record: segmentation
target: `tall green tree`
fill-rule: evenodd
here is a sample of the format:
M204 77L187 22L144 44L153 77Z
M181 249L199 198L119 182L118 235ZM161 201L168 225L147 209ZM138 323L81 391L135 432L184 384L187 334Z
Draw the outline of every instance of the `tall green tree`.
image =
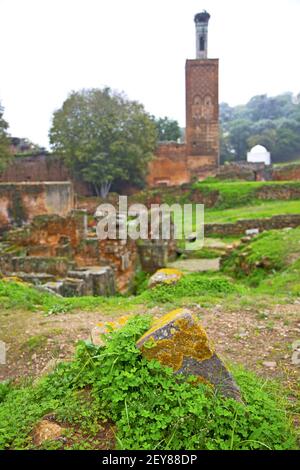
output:
M235 120L230 124L228 140L233 152L235 156L235 160L245 160L246 158L247 152L249 149L247 141L251 134L251 121L244 119L239 120Z
M157 127L158 135L158 140L162 142L165 141L177 141L181 136L181 130L177 121L166 117L162 118L154 119Z
M53 116L52 126L49 133L51 147L54 151L62 156L75 175L92 184L96 194L102 197L106 197L112 185L116 180L129 181L134 184L141 185L145 178L149 161L152 157L157 141L157 133L156 126L151 117L138 102L128 100L124 95L114 92L109 88L102 89L87 89L77 92L72 92L63 104L62 108L56 111Z
M2 172L5 168L6 167L11 156L10 149L9 147L10 143L8 134L7 130L9 126L8 125L3 116L4 110L0 102L0 172Z

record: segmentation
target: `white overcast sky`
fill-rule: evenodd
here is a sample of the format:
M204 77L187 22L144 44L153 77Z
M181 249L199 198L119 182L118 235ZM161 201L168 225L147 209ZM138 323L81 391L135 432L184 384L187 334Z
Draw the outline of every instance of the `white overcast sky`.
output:
M5 109L5 117L10 125L10 133L15 136L26 137L41 145L48 146L48 132L53 111L61 106L70 91L88 87L102 87L106 85L126 93L129 98L141 101L149 112L157 116L168 116L178 120L182 127L185 123L185 97L184 68L186 58L195 58L195 31L193 19L195 14L205 9L211 14L209 29L209 58L220 58L220 101L225 101L232 105L245 103L255 94L275 95L287 91L300 93L300 0L0 0L0 100Z

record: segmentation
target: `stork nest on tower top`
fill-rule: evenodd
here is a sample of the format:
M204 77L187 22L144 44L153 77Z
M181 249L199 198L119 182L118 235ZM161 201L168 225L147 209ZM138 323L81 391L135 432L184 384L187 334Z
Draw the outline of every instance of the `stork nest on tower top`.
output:
M205 10L204 11L195 15L194 20L197 23L208 23L208 22L210 18L210 14Z

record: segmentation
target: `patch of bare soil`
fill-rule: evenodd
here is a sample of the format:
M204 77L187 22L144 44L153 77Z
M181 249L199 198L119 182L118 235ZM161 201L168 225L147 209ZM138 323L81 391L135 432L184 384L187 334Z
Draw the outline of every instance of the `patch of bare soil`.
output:
M292 346L300 337L300 304L276 305L262 311L261 307L240 307L234 311L226 310L221 304L207 310L194 305L189 307L199 314L201 322L214 342L217 352L228 362L239 363L263 376L278 379L286 386L294 390L299 380L300 367L292 363L293 350ZM10 311L0 311L0 322L1 336L7 344L7 365L0 365L0 380L25 376L38 376L51 370L57 362L70 359L73 354L77 341L84 339L90 339L96 325L114 320L116 315L109 316L98 312L85 312L69 313L46 317L41 313ZM166 306L158 306L149 311L157 318L166 312ZM140 306L135 313L143 313L148 310Z
M168 267L177 269L181 270L185 272L200 272L215 271L219 271L220 267L220 258L215 258L213 259L191 259L174 261L173 263L168 263Z
M104 450L114 449L116 444L115 439L116 430L114 425L110 422L99 423L97 435L89 435L83 432L77 427L73 427L63 424L57 422L55 415L50 415L44 417L41 421L36 424L31 434L32 442L36 448L42 448L45 443L51 441L51 442L60 441L64 450L71 449L78 444L84 442L89 449Z
M0 310L0 324L1 338L6 344L6 365L0 365L0 380L29 376L35 377L51 371L58 362L72 358L76 345L79 340L87 340L91 339L92 331L98 323L105 323L114 320L115 316L110 316L104 313L94 312L80 312L46 316L42 313L7 310L3 311Z
M292 363L293 349L293 344L300 339L300 304L289 304L287 305L276 305L268 309L263 310L252 307L245 307L237 311L224 311L221 306L216 305L213 309L204 311L200 318L210 337L214 340L216 349L225 361L241 364L247 368L254 371L263 376L280 380L285 386L294 390L300 378L300 367Z

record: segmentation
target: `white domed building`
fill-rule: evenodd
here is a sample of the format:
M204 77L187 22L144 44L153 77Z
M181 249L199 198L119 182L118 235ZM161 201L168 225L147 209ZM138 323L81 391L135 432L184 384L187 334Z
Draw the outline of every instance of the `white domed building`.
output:
M263 163L266 165L271 165L271 155L270 153L264 146L260 145L255 145L247 154L247 162L250 163Z

